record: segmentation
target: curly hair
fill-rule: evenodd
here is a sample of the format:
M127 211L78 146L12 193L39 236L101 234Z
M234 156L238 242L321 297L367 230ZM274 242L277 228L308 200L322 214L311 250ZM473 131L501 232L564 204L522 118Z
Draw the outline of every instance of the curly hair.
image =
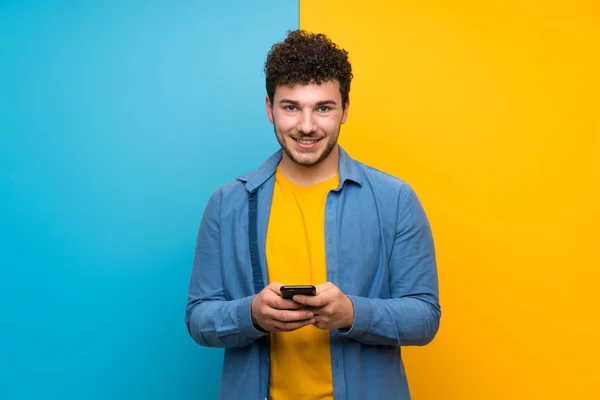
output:
M346 106L349 96L350 84L353 77L351 65L348 59L348 52L340 48L325 35L321 34L310 33L303 30L287 31L287 38L283 41L273 45L267 56L264 69L266 77L266 88L268 96L272 104L276 88L281 85L317 83L316 84L333 80L338 80L342 99L342 107Z

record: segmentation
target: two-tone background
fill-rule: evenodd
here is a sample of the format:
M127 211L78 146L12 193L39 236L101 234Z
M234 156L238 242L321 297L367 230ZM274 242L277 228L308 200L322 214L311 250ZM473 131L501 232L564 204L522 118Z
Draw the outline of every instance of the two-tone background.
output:
M414 399L600 399L600 325L598 318L600 191L600 6L594 1L549 2L523 1L289 1L4 1L0 1L0 400L59 399L207 399L216 398L223 350L200 348L188 337L184 322L184 308L197 228L208 197L217 186L253 168L278 148L264 111L263 59L272 44L284 38L287 30L299 27L327 34L349 51L355 72L349 118L340 141L353 157L405 179L416 189L430 218L437 244L443 317L439 335L430 346L403 350Z

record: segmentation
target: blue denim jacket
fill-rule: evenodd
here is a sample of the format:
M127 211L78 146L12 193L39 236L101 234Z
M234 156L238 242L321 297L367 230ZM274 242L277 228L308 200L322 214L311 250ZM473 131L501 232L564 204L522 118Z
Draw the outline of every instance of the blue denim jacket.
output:
M328 194L325 215L325 228L327 280L340 288L352 301L356 315L351 329L330 331L331 366L335 399L379 400L410 399L408 384L401 356L400 346L425 345L433 339L438 330L441 314L439 302L437 269L432 235L426 215L414 191L403 181L354 160L340 147L340 186ZM189 289L185 320L190 335L199 345L225 348L219 399L267 399L269 395L269 334L258 330L252 324L250 306L255 293L268 282L265 251L266 237L276 169L283 153L279 150L254 171L222 186L210 197L200 224ZM255 226L249 225L249 193L255 194ZM252 232L256 232L256 254L251 258ZM255 259L255 277L251 259ZM295 379L292 370L289 379Z

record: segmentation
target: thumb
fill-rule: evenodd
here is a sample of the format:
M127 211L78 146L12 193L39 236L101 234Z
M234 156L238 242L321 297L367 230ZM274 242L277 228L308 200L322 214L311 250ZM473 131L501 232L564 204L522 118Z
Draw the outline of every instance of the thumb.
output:
M272 282L266 287L268 288L279 296L281 296L280 288L284 285L278 282Z

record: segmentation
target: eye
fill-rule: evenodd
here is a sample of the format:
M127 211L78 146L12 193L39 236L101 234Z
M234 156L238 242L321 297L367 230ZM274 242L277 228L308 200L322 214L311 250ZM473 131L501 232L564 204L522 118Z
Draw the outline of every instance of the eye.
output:
M287 105L283 108L287 111L296 111L297 109L297 107L293 105Z
M324 113L330 111L330 107L326 106L320 106L318 109L319 112Z

